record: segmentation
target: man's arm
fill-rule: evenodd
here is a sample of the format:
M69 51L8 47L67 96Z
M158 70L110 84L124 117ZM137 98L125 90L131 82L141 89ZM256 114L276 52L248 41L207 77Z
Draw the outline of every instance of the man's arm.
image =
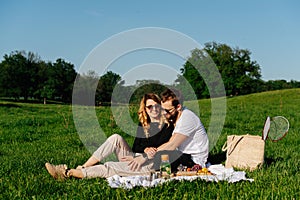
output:
M163 144L157 148L158 151L167 150L174 150L182 144L188 137L188 136L178 133L174 133L168 142L167 142Z
M188 137L182 134L178 133L174 133L170 139L167 143L165 143L157 148L157 151L168 150L174 150L188 138ZM143 164L148 160L143 157L144 156L139 156L130 161L128 165L132 171L135 171L140 169Z

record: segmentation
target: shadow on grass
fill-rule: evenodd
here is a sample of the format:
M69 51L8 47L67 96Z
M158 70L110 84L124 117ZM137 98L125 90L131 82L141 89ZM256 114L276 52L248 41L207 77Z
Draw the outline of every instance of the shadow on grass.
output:
M264 160L264 163L267 167L273 164L274 163L281 161L285 160L281 157L278 157L274 159L275 158L267 158L267 156Z
M15 104L9 103L0 103L0 107L13 108L20 108L21 106Z
M208 160L211 164L220 164L225 162L226 160L226 152L224 152L217 154L213 155L209 155ZM277 162L280 162L284 160L282 157L273 158L269 158L267 156L264 160L265 167L266 165L267 167Z
M220 164L226 161L226 152L220 152L222 153L211 155L209 155L208 159L208 163L209 162L212 164Z

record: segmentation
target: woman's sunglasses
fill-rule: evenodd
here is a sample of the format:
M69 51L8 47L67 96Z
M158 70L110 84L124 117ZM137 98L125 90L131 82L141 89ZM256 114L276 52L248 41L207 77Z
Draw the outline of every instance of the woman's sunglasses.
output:
M155 105L150 105L146 106L149 110L156 109L160 109L161 106L158 104L153 104Z

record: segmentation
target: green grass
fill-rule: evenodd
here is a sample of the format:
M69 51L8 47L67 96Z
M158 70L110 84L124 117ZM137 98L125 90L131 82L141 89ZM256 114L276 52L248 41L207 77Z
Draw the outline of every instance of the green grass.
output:
M262 129L266 116L282 115L289 119L291 127L287 136L281 141L274 143L267 141L265 151L265 163L261 169L251 172L247 171L247 178L253 178L254 182L245 181L236 183L219 182L215 183L198 180L191 182L170 182L154 188L147 188L138 187L130 190L110 188L104 179L99 178L82 180L74 179L69 179L63 182L54 180L47 172L44 167L44 162L51 162L56 164L65 163L72 167L82 164L90 155L80 140L73 122L71 106L67 105L48 105L19 103L0 100L0 199L141 199L268 199L300 199L299 187L300 183L299 169L300 163L299 141L300 125L300 89L287 90L267 92L238 97L228 98L227 103L227 112L225 124L221 135L216 145L210 153L210 159L212 163L224 163L225 158L221 148L225 141L227 135L236 134L247 134L261 135ZM112 119L109 108L101 107L96 109L100 124L108 136L113 133L122 134L131 144L133 140L132 137L122 132L116 125ZM209 124L210 100L200 100L201 118L205 126ZM133 107L132 112L137 110Z

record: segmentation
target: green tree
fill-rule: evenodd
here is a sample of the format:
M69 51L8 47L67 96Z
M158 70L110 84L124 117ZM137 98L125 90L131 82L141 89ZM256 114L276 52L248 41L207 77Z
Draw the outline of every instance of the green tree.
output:
M181 69L181 71L182 75L179 75L175 82L176 82L177 87L182 91L182 93L186 100L192 100L192 95L187 88L191 87L194 89L193 90L197 96L197 98L203 98L208 96L204 95L207 93L207 88L202 77L201 76L195 66L188 61L187 61Z
M185 96L186 100L190 100L194 99L194 92L197 98L203 98L212 97L225 96L222 94L223 88L223 84L220 76L217 70L213 61L210 57L205 51L199 49L195 49L191 51L191 55L181 69L182 75L178 76L176 83L176 87L183 91L183 95Z
M246 49L232 48L225 44L218 44L213 42L205 44L205 49L211 57L215 63L219 70L223 79L226 90L227 95L247 94L255 92L259 89L259 83L261 83L261 75L260 68L259 64L255 61L251 61L251 52Z
M85 105L94 106L95 104L95 99L97 84L98 86L99 77L96 73L95 71L88 71L87 73L79 74L77 76L74 84L72 100L73 104Z
M115 86L113 91L113 95L111 99L112 103L117 103L115 104L121 103L125 103L126 105L130 99L132 95L135 90L135 86L131 85L129 85L125 86L125 81L123 80L121 81L119 81Z
M73 64L67 62L60 58L61 59L57 59L55 63L49 65L48 69L48 73L49 77L44 87L49 91L49 90L53 90L53 97L64 102L71 102L73 86L77 74L74 68Z
M54 87L50 84L49 80L51 80L51 78L49 72L49 68L51 65L51 63L46 63L43 61L42 60L39 64L38 68L39 68L37 73L36 74L35 85L35 90L33 94L34 98L39 100L43 99L44 100L44 104L46 104L48 98L49 99L53 99L54 97Z
M113 91L115 87L121 79L121 76L111 71L108 71L107 73L100 77L97 88L96 93L96 101L100 103L106 102L105 103L111 102L111 99Z
M4 59L1 63L0 67L1 73L0 80L0 84L1 92L3 96L12 97L16 99L23 97L25 101L30 97L34 97L34 92L36 89L36 74L38 73L39 63L41 62L39 57L35 54L31 52L26 53L25 51L16 51L8 55L4 55Z
M191 56L181 69L182 74L176 81L177 85L184 88L189 85L192 86L198 98L206 98L210 96L216 96L222 92L223 83L226 91L226 95L248 94L261 90L261 85L264 82L261 80L260 67L257 63L250 59L251 51L237 48L232 48L225 44L218 44L213 42L211 43L206 43L204 50L195 49L191 51ZM219 81L220 73L223 82ZM185 96L189 97L190 93L185 94ZM218 71L212 70L217 67ZM180 90L185 91L185 88Z
M265 84L267 88L267 90L274 90L287 89L292 88L292 85L290 84L285 80L270 80L265 83Z
M166 88L167 86L164 85L157 80L137 80L135 85L134 87L134 91L130 99L130 103L137 104L139 103L144 94L149 93L155 93L159 96L161 92L163 92Z
M294 88L300 88L300 82L295 80L291 80L290 83L291 87Z

